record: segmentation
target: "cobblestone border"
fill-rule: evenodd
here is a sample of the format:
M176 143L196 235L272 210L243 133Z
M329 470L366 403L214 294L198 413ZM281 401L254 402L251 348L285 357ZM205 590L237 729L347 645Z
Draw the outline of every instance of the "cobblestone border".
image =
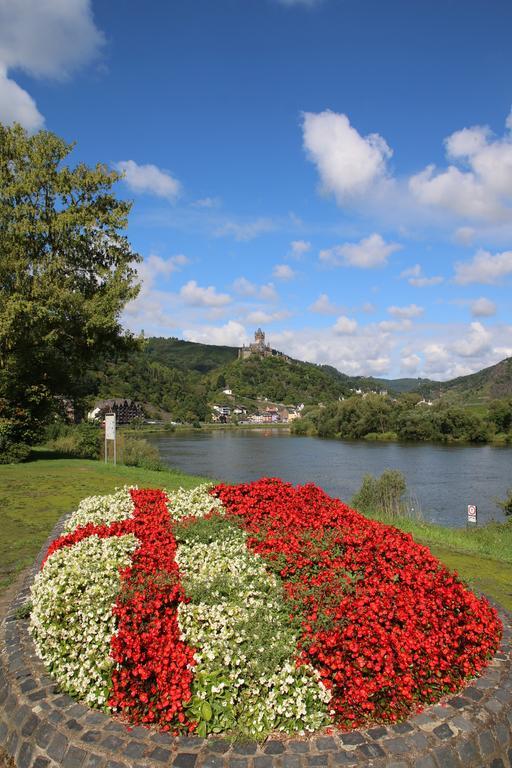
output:
M473 681L460 693L398 725L301 739L268 740L262 744L251 742L231 744L221 739L205 739L152 732L142 727L128 728L107 715L87 708L59 692L35 654L26 619L19 618L19 610L28 599L30 586L50 543L63 529L65 517L59 521L27 576L2 625L0 667L0 742L19 768L140 768L148 766L172 766L179 768L332 768L347 766L383 768L512 768L512 615L499 609L504 626L502 646L483 675Z

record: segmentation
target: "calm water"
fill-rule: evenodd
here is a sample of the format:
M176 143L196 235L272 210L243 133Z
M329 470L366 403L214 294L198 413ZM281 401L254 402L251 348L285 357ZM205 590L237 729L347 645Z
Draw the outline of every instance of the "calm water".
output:
M152 436L148 438L158 448L163 462L189 472L231 482L251 481L264 476L280 477L295 484L316 483L330 494L348 502L360 486L363 475L368 472L374 475L382 473L386 468L397 469L404 473L410 494L418 499L424 519L446 525L455 526L466 525L467 504L477 504L479 523L490 519L503 520L503 514L493 501L494 497L504 498L507 490L512 484L512 448L485 446L444 446L440 445L351 442L294 436L280 430L270 428L261 430L213 431L182 433L166 436Z

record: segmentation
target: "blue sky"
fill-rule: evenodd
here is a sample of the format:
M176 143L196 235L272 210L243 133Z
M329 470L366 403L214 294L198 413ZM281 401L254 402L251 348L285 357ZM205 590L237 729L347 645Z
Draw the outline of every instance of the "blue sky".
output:
M273 347L299 358L334 365L346 373L444 378L470 373L512 354L511 284L512 280L512 5L506 0L265 0L133 0L0 0L0 121L19 121L31 131L44 127L77 142L72 159L108 163L126 174L116 192L133 201L128 237L145 260L139 272L143 285L139 298L125 309L124 322L133 331L213 343L242 344L261 325Z

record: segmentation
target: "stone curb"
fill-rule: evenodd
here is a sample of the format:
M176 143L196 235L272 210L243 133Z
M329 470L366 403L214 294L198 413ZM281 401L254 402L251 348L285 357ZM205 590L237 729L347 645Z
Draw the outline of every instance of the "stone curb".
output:
M139 768L153 766L184 768L332 768L347 766L366 766L370 768L512 768L512 615L498 608L505 633L500 649L482 676L474 680L458 694L395 726L376 726L367 730L319 735L306 739L268 740L261 744L250 742L232 744L219 738L174 737L166 733L156 733L142 727L128 728L108 715L92 710L61 694L37 657L28 630L28 621L17 617L17 612L27 601L31 584L51 541L62 533L66 515L58 522L26 577L2 624L0 666L0 743L19 768Z

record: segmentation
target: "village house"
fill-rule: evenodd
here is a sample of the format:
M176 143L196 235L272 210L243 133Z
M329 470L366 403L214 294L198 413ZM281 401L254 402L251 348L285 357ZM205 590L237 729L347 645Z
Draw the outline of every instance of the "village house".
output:
M116 421L118 425L127 424L137 419L144 419L145 415L141 404L130 399L118 398L113 398L105 400L98 401L95 406L87 415L88 421L102 421L107 413L115 413L116 417Z

